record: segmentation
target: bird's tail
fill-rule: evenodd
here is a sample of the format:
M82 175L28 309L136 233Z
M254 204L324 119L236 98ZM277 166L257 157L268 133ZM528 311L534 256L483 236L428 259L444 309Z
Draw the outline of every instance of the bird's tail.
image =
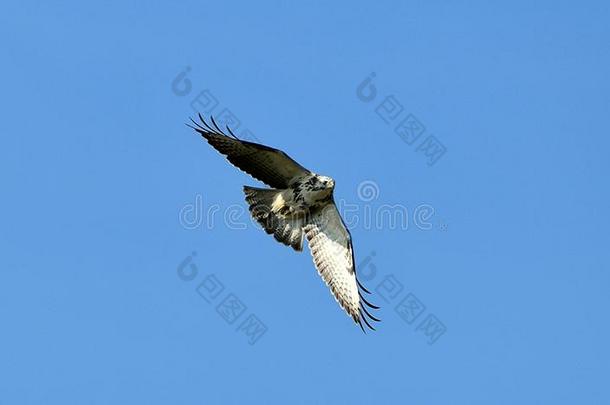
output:
M276 240L298 251L302 251L303 245L303 228L305 225L305 218L300 216L289 215L290 211L289 207L283 197L283 190L273 189L264 189L244 186L244 191L251 215L263 228L268 234L272 234Z

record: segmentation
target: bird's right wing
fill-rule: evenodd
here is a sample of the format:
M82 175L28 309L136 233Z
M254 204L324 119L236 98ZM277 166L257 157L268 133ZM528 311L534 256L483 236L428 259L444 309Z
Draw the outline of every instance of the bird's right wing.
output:
M366 301L359 289L369 292L357 281L353 252L351 237L341 218L335 203L331 202L312 213L309 223L304 229L316 268L340 305L356 323L363 327L362 320L369 328L374 329L367 320L367 315L371 320L380 321L367 311L365 305L375 309L379 308Z
M225 135L212 118L213 127L207 123L199 113L200 123L191 120L195 125L194 129L212 146L221 153L225 155L231 163L256 179L261 181L273 188L282 189L288 188L290 181L297 177L310 173L309 171L280 150L263 145L237 139L228 127L226 128L233 137Z

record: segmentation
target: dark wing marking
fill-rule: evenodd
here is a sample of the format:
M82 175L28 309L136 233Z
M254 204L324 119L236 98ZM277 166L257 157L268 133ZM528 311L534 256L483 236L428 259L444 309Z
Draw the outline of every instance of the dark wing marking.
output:
M356 275L352 244L350 234L342 220L334 202L331 202L312 213L308 224L304 229L315 265L319 273L330 289L335 298L340 305L364 331L362 321L369 328L375 330L368 320L380 321L367 311L366 306L375 309L379 309L364 299L359 288L360 284Z
M274 188L283 189L288 188L290 181L295 178L310 173L309 171L280 150L256 143L240 140L227 128L232 137L224 134L212 117L212 125L208 124L199 113L200 123L191 120L195 126L187 124L207 140L209 144L221 153L234 165L256 179Z

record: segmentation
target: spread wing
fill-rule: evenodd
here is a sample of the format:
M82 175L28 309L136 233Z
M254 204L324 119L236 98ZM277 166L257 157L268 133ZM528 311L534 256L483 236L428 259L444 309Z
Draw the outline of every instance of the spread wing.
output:
M290 181L295 178L309 173L309 171L280 150L256 143L239 140L227 126L228 131L233 137L227 136L216 124L213 118L211 118L213 127L207 124L199 113L200 124L191 119L195 127L188 125L199 133L203 137L217 150L226 156L231 163L256 179L274 188L283 189L288 188Z
M304 228L305 233L316 268L330 289L335 298L341 306L364 331L362 320L370 328L374 330L367 319L367 315L371 320L380 321L367 311L366 306L371 308L378 309L364 298L360 290L369 293L358 281L356 275L353 251L350 233L345 226L334 203L331 202L312 213L309 223Z

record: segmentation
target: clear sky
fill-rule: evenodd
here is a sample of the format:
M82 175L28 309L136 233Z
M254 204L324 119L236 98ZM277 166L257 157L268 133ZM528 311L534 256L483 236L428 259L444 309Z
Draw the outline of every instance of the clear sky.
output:
M0 152L1 205L0 244L0 404L546 404L609 404L609 207L610 9L608 2L516 1L501 5L488 2L165 2L37 2L8 0L0 6L1 89ZM197 110L232 122L237 134L284 150L309 169L336 179L335 195L352 229L359 272L382 321L375 332L363 334L338 306L316 272L307 249L301 255L277 243L248 220L241 185L262 185L234 168L183 124Z

